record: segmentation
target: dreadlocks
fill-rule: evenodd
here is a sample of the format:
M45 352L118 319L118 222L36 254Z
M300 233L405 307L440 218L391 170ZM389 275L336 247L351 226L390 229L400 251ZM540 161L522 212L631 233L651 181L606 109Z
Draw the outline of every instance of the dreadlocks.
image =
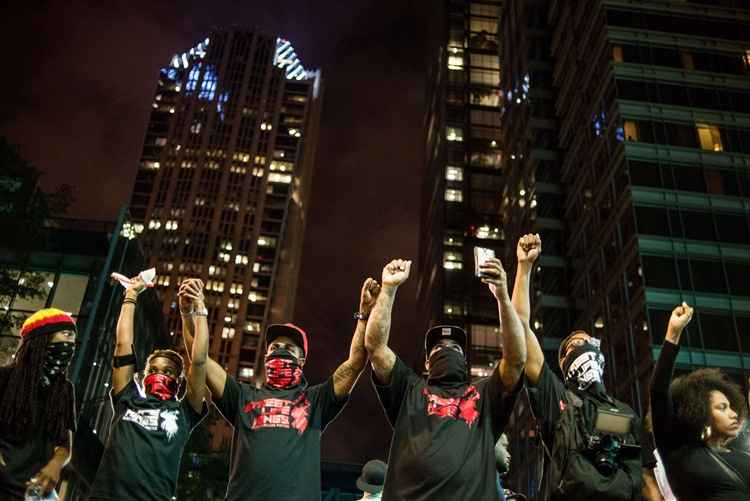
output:
M25 339L16 355L14 364L0 369L0 426L5 432L21 437L26 436L34 430L44 430L49 438L56 443L67 443L68 439L67 430L75 430L74 391L73 386L65 374L55 378L49 388L42 389L42 372L48 346L51 340L52 334L44 334Z

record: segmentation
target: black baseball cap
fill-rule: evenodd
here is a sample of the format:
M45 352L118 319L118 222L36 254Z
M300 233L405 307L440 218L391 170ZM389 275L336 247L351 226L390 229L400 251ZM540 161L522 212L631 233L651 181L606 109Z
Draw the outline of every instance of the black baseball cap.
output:
M377 493L383 490L384 483L387 470L387 464L380 460L370 460L363 467L361 475L357 480L356 483L357 488L368 493Z
M266 331L266 346L272 343L277 337L286 336L293 340L297 345L303 349L304 356L306 357L308 352L308 341L306 332L299 327L291 323L285 324L273 324L268 327Z
M460 327L451 325L441 325L430 328L425 335L425 354L428 356L433 347L441 340L446 339L452 339L460 345L465 357L467 353L468 337L466 332Z

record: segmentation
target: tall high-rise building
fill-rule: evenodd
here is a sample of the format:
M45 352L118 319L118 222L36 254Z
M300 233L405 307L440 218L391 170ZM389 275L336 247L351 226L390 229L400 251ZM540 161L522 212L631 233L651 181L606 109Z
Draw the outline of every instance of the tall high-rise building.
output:
M242 30L216 31L188 51L176 55L160 73L130 207L130 211L150 264L156 268L170 331L180 332L180 315L176 306L178 285L185 276L204 279L211 341L210 355L241 381L253 381L261 336L267 323L290 321L293 312L320 115L321 93L321 72L305 70L288 40Z
M492 248L498 256L502 256L503 234L499 219L500 197L503 182L500 144L500 63L498 30L501 1L444 0L444 38L429 76L425 136L426 171L422 205L418 279L418 300L426 321L425 328L443 322L465 327L471 338L472 376L486 376L499 354L497 305L486 286L474 274L474 247Z
M535 279L533 326L540 332L547 355L556 348L560 336L577 326L600 338L607 361L605 380L608 390L643 414L648 406L648 381L673 307L684 300L696 307L697 313L683 338L678 373L704 366L719 367L746 387L750 370L750 289L746 277L750 276L750 56L747 43L750 26L750 3L744 0L706 1L637 1L591 0L579 2L507 0L503 9L505 115L502 123L505 134L507 195L503 210L509 237L512 225L536 228L542 232L544 252ZM533 467L543 455L528 436L535 433L523 424L523 404L516 411L516 457L523 461L513 474L515 487L537 496L540 477ZM561 233L550 237L541 222L550 217L559 222ZM533 162L534 150L558 150L558 155ZM555 131L556 141L546 140L546 130ZM553 313L559 327L549 330ZM559 306L546 299L560 295ZM522 146L522 141L535 137L531 145ZM542 216L546 198L549 211ZM557 366L556 357L546 357Z

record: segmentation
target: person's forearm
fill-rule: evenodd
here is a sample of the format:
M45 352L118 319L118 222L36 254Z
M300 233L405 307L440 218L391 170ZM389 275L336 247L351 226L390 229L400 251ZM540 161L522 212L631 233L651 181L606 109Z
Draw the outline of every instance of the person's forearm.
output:
M501 375L506 386L514 385L525 363L527 355L526 351L525 332L524 328L507 294L502 294L498 301L498 308L503 328L500 331L503 349L503 357L501 363Z
M397 289L397 287L384 285L379 294L374 307L370 315L365 331L365 348L370 355L378 352L387 346L390 332L392 311Z
M530 324L530 287L531 273L533 268L533 264L518 262L512 295L512 304L522 323L526 324Z
M206 315L201 315L193 314L191 321L186 321L183 315L183 326L186 324L195 329L194 341L192 344L191 359L191 363L195 366L205 367L208 358L209 342L208 324ZM203 304L199 304L199 310L204 308Z
M116 330L116 339L115 356L129 355L132 351L134 336L134 326L135 302L137 299L137 293L132 293L128 291L122 304Z
M361 371L365 366L367 359L367 351L365 347L365 333L367 324L367 320L358 320L351 342L348 363L353 369Z
M54 452L48 464L53 464L61 468L68 464L71 458L71 449L67 446L59 446L54 448Z

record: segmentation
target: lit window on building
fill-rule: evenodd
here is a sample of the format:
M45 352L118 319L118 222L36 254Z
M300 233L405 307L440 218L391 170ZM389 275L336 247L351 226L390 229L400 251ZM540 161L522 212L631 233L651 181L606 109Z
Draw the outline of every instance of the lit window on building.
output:
M624 61L623 57L623 53L622 46L620 45L614 45L612 49L613 62L621 63Z
M268 180L271 183L290 184L293 178L291 174L285 174L277 173L271 172L273 173L269 173Z
M247 255L236 254L235 259L235 264L242 265L247 265L249 261L249 259Z
M257 245L260 247L275 247L277 243L277 239L274 237L268 236L264 236L260 235L257 241Z
M499 227L492 227L488 225L483 225L476 228L475 238L482 239L499 240L503 237L501 231Z
M446 233L443 239L443 243L445 246L460 247L463 245L463 235L456 233Z
M463 181L463 168L454 166L446 166L446 180L451 181Z
M450 47L448 50L448 70L462 70L464 66L464 62L463 49L455 47Z
M202 127L202 123L200 122L193 122L195 123L191 124L190 129L191 133L196 134L200 134Z
M461 270L463 267L463 257L461 253L452 251L445 251L443 259L443 265L444 269L449 270Z
M449 202L463 202L463 194L462 190L454 189L445 189L445 200Z
M150 220L148 224L148 228L151 229L159 229L161 226L161 221L157 220Z
M225 327L222 330L222 335L220 336L224 339L233 339L233 338L235 334L235 328Z
M697 122L696 127L698 134L701 149L718 152L723 151L723 146L719 127L716 125Z
M253 303L265 303L267 300L267 296L265 293L258 291L250 291L248 295L248 300Z
M260 322L254 321L250 321L246 323L245 329L247 332L256 333L260 333L261 330L261 326Z
M254 369L251 367L241 367L239 370L239 377L242 378L248 379L253 377L254 373Z
M232 283L232 284L230 288L230 294L235 295L241 295L243 292L243 285L239 283Z
M165 146L167 143L167 138L163 137L160 137L155 139L155 145L158 146Z
M160 162L156 161L145 161L144 163L144 167L148 169L157 170L160 168Z
M281 161L273 160L270 165L270 171L275 172L292 172L293 170L294 164L290 162Z
M694 61L693 54L687 51L680 51L681 64L684 69L691 70L695 69L694 65Z
M638 133L637 124L633 121L629 120L625 120L623 125L625 138L628 141L638 141Z
M456 302L444 302L444 314L450 316L462 316L467 314L467 311L463 304Z
M459 142L463 141L463 129L459 127L455 127L447 126L446 129L446 139L449 141L455 141Z

